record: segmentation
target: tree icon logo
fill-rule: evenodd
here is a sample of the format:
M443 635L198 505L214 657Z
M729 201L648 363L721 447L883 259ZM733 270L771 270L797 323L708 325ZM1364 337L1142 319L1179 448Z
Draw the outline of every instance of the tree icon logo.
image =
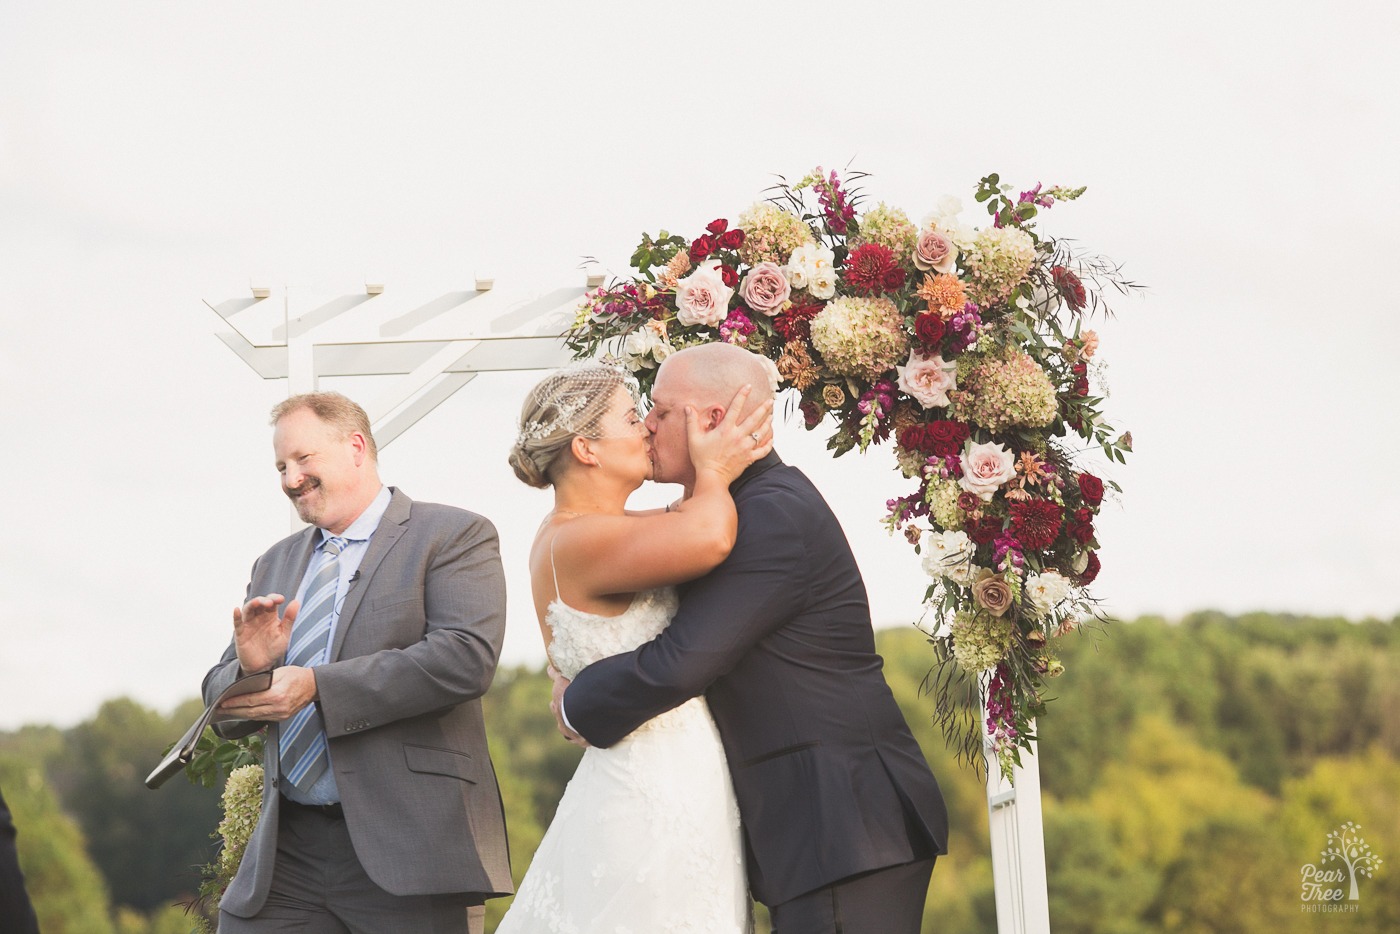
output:
M1345 868L1334 866L1325 869L1313 864L1302 866L1302 901L1307 902L1335 902L1343 899L1343 883L1350 886L1345 900L1355 903L1359 898L1358 879L1362 877L1371 878L1384 861L1359 834L1361 827L1350 820L1327 836L1327 844L1321 852L1321 863L1326 864L1340 861Z

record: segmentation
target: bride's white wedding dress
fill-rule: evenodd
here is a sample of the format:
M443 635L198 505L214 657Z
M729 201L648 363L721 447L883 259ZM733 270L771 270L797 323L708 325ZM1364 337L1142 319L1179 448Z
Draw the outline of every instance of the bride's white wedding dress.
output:
M497 934L639 934L655 932L742 934L752 929L738 810L719 736L703 698L696 698L648 722L611 748L587 748ZM664 630L678 607L674 589L640 593L621 616L605 617L579 611L556 600L547 610L546 621L552 631L551 659L564 676L571 678L593 661L636 648Z

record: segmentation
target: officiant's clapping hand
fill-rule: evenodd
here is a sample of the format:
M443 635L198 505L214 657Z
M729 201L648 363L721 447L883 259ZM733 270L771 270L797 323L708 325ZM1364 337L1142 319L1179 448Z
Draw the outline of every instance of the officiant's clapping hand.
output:
M265 671L277 665L285 656L291 630L299 610L299 602L293 599L280 614L279 609L287 598L276 593L250 599L244 605L233 610L234 636L240 667L244 673ZM244 719L282 722L316 699L315 675L309 668L285 666L274 671L272 686L267 691L235 697L221 706L221 710Z
M244 605L233 610L234 637L239 663L244 674L270 670L285 657L291 630L300 608L299 601L293 600L281 614L277 609L287 600L281 593L250 598Z

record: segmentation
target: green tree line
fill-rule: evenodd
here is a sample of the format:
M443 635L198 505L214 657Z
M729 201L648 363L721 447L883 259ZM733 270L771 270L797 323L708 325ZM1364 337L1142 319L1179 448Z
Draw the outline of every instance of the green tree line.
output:
M1057 932L1290 932L1344 926L1348 934L1400 930L1400 620L1353 622L1333 618L1202 613L1172 622L1152 617L1085 630L1061 643L1066 673L1051 684L1057 692L1039 729L1052 927ZM37 725L0 735L0 782L19 825L21 857L45 934L185 934L193 925L185 910L217 845L210 837L219 819L218 792L175 779L154 793L141 783L166 746L199 711L195 700L164 716L123 698L105 703L93 718L69 730ZM931 724L931 700L920 691L932 659L924 636L911 628L877 633L889 682L945 792L953 828L949 854L938 862L928 900L925 930L949 934L996 930L984 780L947 750ZM485 700L492 748L507 810L513 871L522 876L581 753L558 738L548 706L550 684L542 671L522 667L502 670ZM1356 911L1340 916L1303 909L1302 867L1322 864L1328 834L1350 821L1384 862L1372 877L1360 879ZM509 904L499 899L490 908L488 931Z

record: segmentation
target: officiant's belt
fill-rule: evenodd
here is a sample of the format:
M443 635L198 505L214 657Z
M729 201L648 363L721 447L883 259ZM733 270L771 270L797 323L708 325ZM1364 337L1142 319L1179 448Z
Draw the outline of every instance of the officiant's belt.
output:
M316 813L329 818L340 820L344 819L343 806L339 803L316 805L302 804L284 796L281 802L282 808L287 809L291 812L305 812Z

